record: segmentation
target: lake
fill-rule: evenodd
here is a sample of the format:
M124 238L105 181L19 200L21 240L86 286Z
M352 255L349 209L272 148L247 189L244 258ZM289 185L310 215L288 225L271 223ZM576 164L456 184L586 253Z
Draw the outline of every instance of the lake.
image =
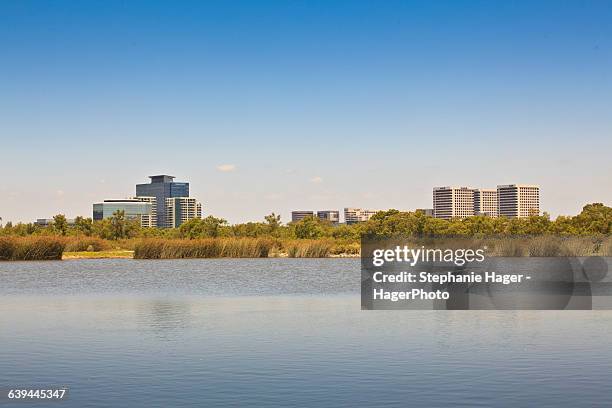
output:
M68 400L52 404L59 407L183 407L278 406L315 407L426 406L573 407L612 406L609 377L612 370L612 311L360 311L360 267L358 259L220 259L156 261L114 260L89 260L0 263L0 387L66 385L70 388ZM44 403L15 403L8 406L44 406Z

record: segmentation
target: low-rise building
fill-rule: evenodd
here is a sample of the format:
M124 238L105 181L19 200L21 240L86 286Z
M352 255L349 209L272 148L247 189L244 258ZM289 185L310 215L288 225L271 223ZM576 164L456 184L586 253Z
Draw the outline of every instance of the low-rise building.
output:
M42 227L46 227L54 224L54 219L52 218L46 218L44 219L38 219L33 223L36 225ZM75 224L75 219L66 219L67 224L70 226L74 226Z
M335 225L339 224L340 216L340 212L337 210L320 210L322 211L317 211L317 216L319 219L327 221Z
M378 212L378 210L373 210L357 208L344 208L344 215L345 223L350 225L351 224L359 223L368 221L372 216Z
M135 199L109 199L102 202L93 204L93 221L99 221L107 218L111 218L117 211L123 211L125 219L132 220L138 220L142 226L149 226L150 219L152 212L152 204L149 202L145 202ZM145 224L143 225L143 220L145 220Z
M299 210L297 211L292 211L291 214L291 222L297 222L305 218L310 217L314 217L315 212L313 211L307 211Z

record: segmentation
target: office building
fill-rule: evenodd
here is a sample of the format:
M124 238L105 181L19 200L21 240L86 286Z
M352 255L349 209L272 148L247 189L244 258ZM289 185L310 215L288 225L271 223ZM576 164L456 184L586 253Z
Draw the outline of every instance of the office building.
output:
M463 218L475 215L474 208L474 189L466 187L447 187L437 187L433 189L433 203L434 217L444 219L459 218Z
M327 221L335 225L339 224L339 216L340 212L336 210L320 210L322 211L317 211L317 216L319 219Z
M346 224L353 224L368 221L372 216L378 212L377 210L372 210L357 208L344 208L344 218Z
M155 197L156 201L156 216L155 225L158 227L165 227L167 218L166 211L166 201L168 198L183 197L189 197L189 183L185 182L174 182L174 176L164 175L158 175L154 176L150 176L151 182L147 184L136 184L136 197Z
M166 218L164 225L167 228L176 228L186 222L196 218L201 219L202 217L202 209L201 205L195 198L185 197L174 197L172 198L166 198L165 203L165 209L164 213Z
M539 192L539 186L535 185L528 185L513 184L509 185L497 185L498 205L498 215L510 218L519 218L528 217L534 215L539 215L540 211Z
M149 214L141 216L141 227L146 228L157 227L157 202L156 197L150 197L143 196L139 197L133 197L130 199L144 202L151 203L151 211Z
M135 199L113 199L109 200L105 200L101 203L97 203L93 204L93 221L99 221L107 218L111 218L117 211L123 211L126 220L138 220L141 224L141 226L149 226L150 219L152 211L152 204L149 202L145 202Z
M307 217L314 217L314 211L292 211L291 214L291 222L297 222Z
M55 219L52 218L48 219L38 219L33 223L36 225L42 227L46 227L50 226L54 224L54 220ZM75 224L75 219L66 219L67 225L70 226L74 226Z
M498 217L498 194L496 189L475 189L474 192L474 215L483 215L491 217Z

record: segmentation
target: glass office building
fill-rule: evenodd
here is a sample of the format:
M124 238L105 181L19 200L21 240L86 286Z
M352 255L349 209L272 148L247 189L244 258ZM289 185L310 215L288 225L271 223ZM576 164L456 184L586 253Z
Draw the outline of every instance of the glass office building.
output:
M101 203L97 203L93 204L93 220L97 221L112 217L115 212L119 211L123 211L126 219L133 220L138 220L142 223L143 219L148 219L152 213L152 203L129 199L119 200L105 200Z
M158 175L154 176L150 176L151 182L146 184L136 184L136 196L140 196L155 197L157 205L157 216L156 225L159 227L167 227L166 222L167 217L166 210L166 199L178 197L189 197L189 183L185 182L174 182L175 177L167 175Z

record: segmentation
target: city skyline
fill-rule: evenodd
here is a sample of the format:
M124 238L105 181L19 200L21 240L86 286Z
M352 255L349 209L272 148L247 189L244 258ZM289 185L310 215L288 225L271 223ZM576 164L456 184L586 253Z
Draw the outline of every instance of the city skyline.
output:
M385 211L391 209L402 211L432 211L431 215L435 217L435 213L436 191L443 189L455 189L460 191L465 190L473 194L486 192L496 192L499 194L497 190L487 188L481 188L465 187L465 183L459 183L454 186L449 185L445 187L430 187L429 194L429 204L421 207L412 207L414 208L381 206L377 207L348 207L344 205L329 207L325 210L320 209L310 210L305 210L287 209L288 217L281 211L270 210L258 218L238 221L227 220L232 224L237 223L263 220L264 216L274 213L282 216L281 221L287 223L295 220L295 214L300 213L305 213L298 216L298 219L304 218L305 214L321 217L318 213L323 213L331 211L342 215L342 218L338 217L338 222L346 223L347 211L364 211L369 214L363 219L369 218L375 211ZM36 220L50 220L52 216L59 214L63 214L69 219L73 219L78 216L87 218L91 218L91 203L89 203L89 213L70 214L65 211L60 211L50 215L38 216L32 219L22 220L14 220L4 217L0 213L0 218L4 223L8 222L17 223L19 222L26 223L36 222ZM135 201L145 199L155 199L155 197L141 196L133 194L114 194L112 199L100 199L94 202L94 213L96 205L102 205L95 203L110 202L124 202ZM173 182L174 176L169 176L158 172L156 176L148 176L152 181L163 178L168 180L162 180L186 188L186 193L181 192L178 196L189 196L190 182ZM538 197L538 214L548 213L553 219L560 215L576 215L579 211L574 214L552 214L539 205L541 197ZM224 218L223 216L207 212L207 207L201 206L200 213L202 217L212 215L217 217ZM474 205L470 208L466 208L462 211L468 211L462 216L472 216L476 211ZM134 183L139 188L146 188L152 184L147 183ZM516 183L509 185L497 185L497 189L501 187L509 187L517 185ZM475 204L474 195L470 195L468 201ZM539 191L541 186L535 185L527 185L530 187L534 187ZM496 217L485 210L483 215ZM195 198L191 197L197 205L201 205ZM586 202L580 206L581 210L583 206L593 202ZM306 206L298 206L298 208L306 208ZM434 192L432 201L431 190ZM160 210L154 209L155 214ZM518 184L520 186L525 186L525 184ZM162 201L166 201L165 197ZM164 214L162 218L166 218Z
M497 185L496 189L453 186L433 187L432 206L408 209L402 208L382 207L378 209L349 207L343 207L343 213L338 209L299 210L291 209L289 218L285 222L295 222L310 216L330 221L334 224L343 223L348 224L367 221L377 212L393 209L401 211L421 211L436 218L462 218L478 215L484 215L491 217L505 216L510 218L549 214L540 208L540 186L531 184L511 184L507 185ZM101 220L110 216L118 209L125 210L133 219L137 214L143 227L156 227L165 228L171 226L177 227L190 219L211 215L204 212L201 204L195 197L189 197L190 182L174 182L175 176L155 173L159 175L148 176L150 183L136 183L136 195L120 199L105 199L93 205L93 220ZM37 218L36 223L49 223L52 218ZM166 208L173 213L165 215ZM164 212L160 212L159 208L164 208ZM272 210L271 213L282 214ZM66 215L63 211L57 214ZM11 219L3 222L13 222Z
M531 2L494 3L361 1L325 4L289 2L171 3L92 3L19 1L0 3L0 33L3 62L0 66L0 145L5 176L0 184L0 215L5 221L26 222L64 212L69 218L90 213L91 202L128 194L144 174L167 173L190 179L193 195L205 203L205 212L235 223L259 220L274 210L287 222L295 208L395 208L402 210L431 207L431 186L446 185L491 186L521 181L542 186L541 208L553 216L577 214L587 202L612 203L611 120L608 110L612 103L612 10L607 3Z

